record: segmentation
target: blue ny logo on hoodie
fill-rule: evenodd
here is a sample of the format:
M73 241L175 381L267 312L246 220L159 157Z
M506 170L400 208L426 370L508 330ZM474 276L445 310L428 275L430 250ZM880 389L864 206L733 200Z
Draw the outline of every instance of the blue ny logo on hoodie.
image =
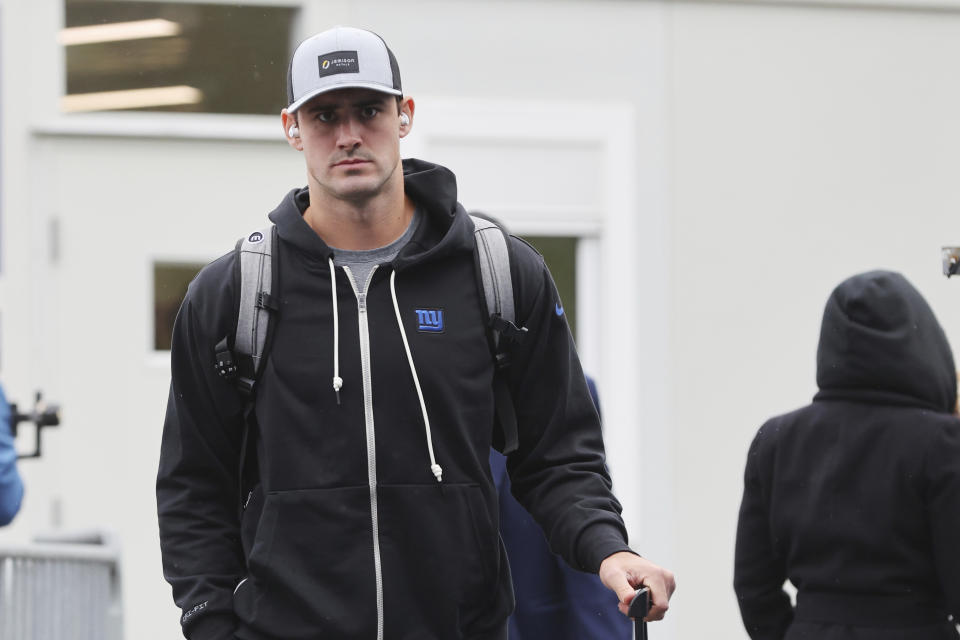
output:
M423 332L432 332L436 333L444 331L443 309L415 309L418 320L418 331Z

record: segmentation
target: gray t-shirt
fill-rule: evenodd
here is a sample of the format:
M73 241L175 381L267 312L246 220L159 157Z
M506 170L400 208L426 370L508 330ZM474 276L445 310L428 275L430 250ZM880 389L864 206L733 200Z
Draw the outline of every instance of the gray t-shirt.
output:
M331 247L334 253L334 264L338 267L348 266L354 279L358 291L365 293L367 284L367 280L374 266L387 263L394 259L411 238L420 222L421 216L419 209L415 209L410 222L402 235L386 246L368 250L347 250Z

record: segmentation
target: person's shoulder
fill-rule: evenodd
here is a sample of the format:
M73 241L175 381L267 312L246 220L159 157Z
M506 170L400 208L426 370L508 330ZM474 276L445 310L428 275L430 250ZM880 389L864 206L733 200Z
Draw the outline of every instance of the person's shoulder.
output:
M237 261L236 251L232 250L203 267L189 284L181 308L181 313L185 312L195 326L204 327L216 333L223 333L236 324L237 302L236 292L238 276L236 267Z
M543 257L536 249L525 240L516 236L508 235L511 272L511 278L514 289L514 297L516 301L518 317L523 318L529 317L539 301L545 301L544 292L554 287L550 274Z
M960 456L960 419L954 414L931 412L911 428L913 441L919 444L924 474L931 487L941 488L952 485L956 487L960 481L960 469L956 463Z
M236 250L232 250L202 267L188 286L188 298L207 295L214 292L222 292L226 287L232 290L235 275L236 261Z
M545 263L542 254L528 242L524 239L520 237L512 235L508 235L509 250L513 267L516 270L526 274L539 274L545 268Z
M812 405L808 405L768 418L757 431L754 439L753 448L772 448L799 424L805 423L811 412L816 411L816 407Z

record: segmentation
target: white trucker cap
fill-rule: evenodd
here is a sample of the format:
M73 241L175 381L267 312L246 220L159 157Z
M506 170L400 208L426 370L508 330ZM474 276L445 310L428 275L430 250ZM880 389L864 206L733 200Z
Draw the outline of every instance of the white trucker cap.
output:
M325 92L345 88L366 88L398 96L402 94L399 69L395 57L381 37L369 31L349 27L337 26L308 38L298 45L292 56L288 71L288 111L293 113L309 100Z

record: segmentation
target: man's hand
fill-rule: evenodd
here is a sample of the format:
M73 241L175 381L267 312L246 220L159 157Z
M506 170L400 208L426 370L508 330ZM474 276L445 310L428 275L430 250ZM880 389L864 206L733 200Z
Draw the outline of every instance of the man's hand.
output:
M644 585L648 588L651 596L651 609L645 621L662 620L669 606L669 600L676 587L673 573L656 565L641 557L629 552L617 552L604 559L598 573L604 585L616 593L619 600L618 609L625 615L637 589Z

